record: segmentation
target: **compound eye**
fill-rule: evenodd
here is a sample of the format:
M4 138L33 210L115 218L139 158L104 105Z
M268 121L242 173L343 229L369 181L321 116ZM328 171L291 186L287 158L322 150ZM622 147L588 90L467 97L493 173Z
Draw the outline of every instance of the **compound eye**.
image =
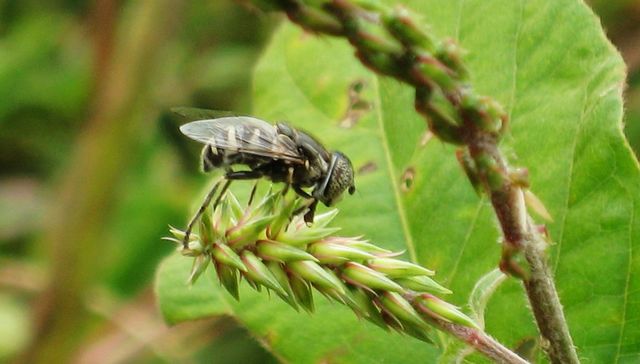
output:
M354 194L356 190L355 186L350 186L348 190L348 192L351 196L352 195Z

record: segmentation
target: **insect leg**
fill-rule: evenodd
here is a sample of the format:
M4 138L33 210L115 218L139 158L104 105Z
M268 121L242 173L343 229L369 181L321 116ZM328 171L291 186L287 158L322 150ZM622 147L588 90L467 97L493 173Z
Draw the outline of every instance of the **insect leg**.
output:
M317 199L314 199L312 203L309 206L309 210L305 213L304 218L305 224L306 222L309 226L313 222L315 214L315 212L318 201Z
M202 203L200 207L196 213L191 219L188 224L183 241L183 249L188 249L188 243L191 232L195 223L200 217L204 212L210 203L217 190L219 186L223 179L219 179L208 193Z
M310 202L300 207L292 212L291 218L300 214L306 210L308 210L304 215L304 221L309 225L313 222L315 214L316 207L318 202L318 200L312 198Z
M305 191L298 185L293 184L292 187L297 194L304 198L309 199L313 197Z
M309 223L313 222L314 214L315 214L315 210L318 200L314 198L299 186L300 185L292 185L295 192L302 197L307 199L311 199L311 202L302 206L293 212L292 216L295 216L301 213L306 209L310 209L304 216L305 223Z
M289 189L293 182L293 175L294 171L292 167L289 167L287 170L287 177L286 181L285 186L282 191L282 196L286 195L289 190Z
M225 178L229 180L245 180L256 179L260 178L264 176L264 172L257 170L251 170L249 171L229 171L225 174Z
M222 198L228 189L230 184L233 181L225 177L225 183L218 196L214 202L212 208L212 210L215 210L220 202Z
M255 196L256 190L257 190L258 182L257 180L254 184L252 189L250 195L247 205L250 206L251 206L252 203Z

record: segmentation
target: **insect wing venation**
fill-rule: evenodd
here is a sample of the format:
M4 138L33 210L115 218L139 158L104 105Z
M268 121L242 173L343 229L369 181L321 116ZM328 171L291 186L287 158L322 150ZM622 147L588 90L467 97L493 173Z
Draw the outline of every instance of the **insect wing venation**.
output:
M281 138L272 125L259 119L243 116L193 121L180 127L181 132L190 138L205 144L230 151L283 159L296 163L305 163L298 151L296 145L289 138Z

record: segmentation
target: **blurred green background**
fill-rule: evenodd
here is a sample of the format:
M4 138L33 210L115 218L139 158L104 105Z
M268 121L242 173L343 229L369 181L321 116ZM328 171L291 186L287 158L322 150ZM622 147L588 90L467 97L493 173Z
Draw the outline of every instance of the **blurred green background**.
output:
M167 111L171 106L184 105L250 113L250 81L252 66L280 17L250 10L231 0L185 1L171 0L116 1L112 0L76 1L0 0L0 362L203 362L226 363L276 361L242 329L226 318L167 327L157 313L152 291L153 274L159 260L171 252L174 246L160 240L169 224L183 227L191 204L209 180L198 172L198 148L177 133L178 122ZM625 131L636 154L640 147L640 0L595 0L590 3L629 66Z

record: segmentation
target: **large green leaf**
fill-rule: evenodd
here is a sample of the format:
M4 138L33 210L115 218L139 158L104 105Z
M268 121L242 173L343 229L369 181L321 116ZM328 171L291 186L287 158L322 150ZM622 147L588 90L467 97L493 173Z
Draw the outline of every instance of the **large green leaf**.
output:
M514 164L529 167L534 190L544 201L556 221L547 225L556 243L549 248L559 290L580 356L591 362L633 362L640 359L640 294L638 244L638 167L621 132L623 69L622 60L606 39L597 19L580 0L493 1L475 0L458 1L412 0L404 3L421 15L438 35L456 38L468 52L467 59L475 89L500 101L511 115L511 130L503 145ZM287 120L316 134L326 145L340 149L351 157L357 169L367 166L357 177L358 194L341 202L337 223L348 234L361 234L386 247L406 250L407 257L439 271L437 275L455 291L450 301L463 305L477 280L496 266L500 255L499 236L491 208L485 199L476 196L457 164L453 147L425 138L425 122L413 111L412 90L393 80L377 77L358 64L349 45L343 40L315 37L287 24L276 33L255 71L255 115L268 120ZM342 307L322 303L313 316L295 312L278 300L244 290L239 305L223 294L225 306L285 361L301 363L325 360L344 362L432 362L437 354L435 349L416 340L391 334L356 319ZM486 330L510 347L537 334L520 284L511 278L498 289L487 308ZM374 106L351 129L338 126L349 106L349 87L357 81L365 84L360 96ZM172 301L174 296L159 289L161 302ZM160 280L166 279L174 272L160 272ZM210 315L222 311L220 307L210 309ZM191 304L209 305L196 299ZM165 312L166 316L175 317L177 312Z

